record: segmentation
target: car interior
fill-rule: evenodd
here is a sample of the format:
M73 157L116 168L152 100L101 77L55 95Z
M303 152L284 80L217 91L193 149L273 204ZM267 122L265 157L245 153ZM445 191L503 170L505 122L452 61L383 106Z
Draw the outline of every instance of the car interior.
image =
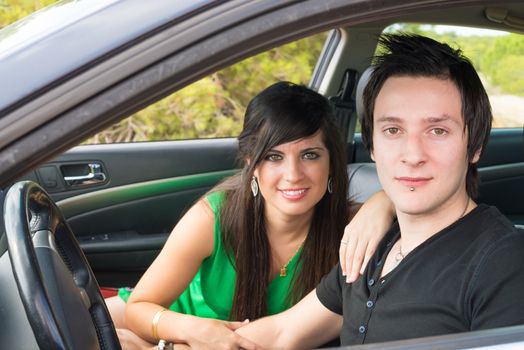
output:
M71 149L41 166L26 177L40 183L57 202L77 237L101 285L108 287L133 286L159 251L168 234L178 219L191 203L223 178L234 173L236 166L236 140L232 137L101 144L84 144ZM387 20L348 25L330 31L310 81L312 87L332 98L341 127L346 131L348 143L348 175L351 181L349 198L361 202L380 187L372 162L362 144L357 128L357 118L364 71L369 67L377 44L376 40L379 34L396 23L409 23L433 25L459 25L464 27L495 29L510 32L516 29L504 23L495 22L488 17L489 11L485 6L454 8L452 12L446 9L420 13L398 14ZM495 205L517 225L524 225L524 155L523 116L518 114L512 127L494 129L479 166L481 180L479 202ZM511 17L524 18L521 4L510 3L504 8Z
M192 203L224 178L235 173L238 168L236 135L163 140L98 143L93 132L91 138L36 167L18 180L31 180L41 185L53 200L77 239L98 282L106 296L114 295L118 287L133 287L161 249L173 227ZM286 38L277 43L268 42L241 54L230 65L266 52L277 45L287 45L314 35L322 35L325 40L308 81L301 81L328 97L333 103L338 121L347 141L349 190L348 198L360 203L381 188L374 165L363 145L359 131L358 116L362 107L361 94L366 82L366 71L377 48L377 38L384 31L408 31L417 28L431 31L448 30L458 35L481 36L524 35L524 3L519 1L487 1L484 5L453 4L447 7L404 11L400 8L384 10L384 14L356 21L349 16L323 21L318 27ZM524 229L524 89L521 94L504 94L512 107L519 101L522 108L505 107L511 117L507 123L493 128L488 145L479 163L480 183L480 196L476 201L496 206L519 228ZM288 75L273 76L274 80L291 80L294 74L291 70ZM504 95L494 86L490 91L497 96ZM497 31L498 34L483 32L478 29ZM493 103L495 120L499 111ZM259 75L254 70L253 80ZM293 57L288 58L292 68ZM470 57L474 63L478 57ZM107 131L112 125L104 125ZM520 58L524 62L524 52Z

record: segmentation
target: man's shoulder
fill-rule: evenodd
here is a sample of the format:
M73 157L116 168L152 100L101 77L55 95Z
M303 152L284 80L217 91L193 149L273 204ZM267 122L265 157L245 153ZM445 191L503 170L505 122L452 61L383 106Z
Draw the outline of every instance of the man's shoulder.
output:
M476 233L476 238L473 244L480 254L482 260L491 258L501 255L507 255L508 258L512 256L522 257L524 250L524 230L517 229L512 222L495 207L482 204L478 207L475 217L473 217L470 224L474 225Z
M497 260L502 255L506 255L506 258L513 259L523 256L524 246L524 231L516 229L511 221L506 218L497 208L490 206L481 204L458 222L451 230L456 234L447 235L447 244L460 246L463 250L462 257L466 260L477 266L481 265L493 259Z
M492 236L494 235L498 237L517 235L522 235L524 231L517 229L511 221L495 207L483 204L479 204L477 208L472 212L472 216L467 223L467 226L474 227L476 232L480 235Z

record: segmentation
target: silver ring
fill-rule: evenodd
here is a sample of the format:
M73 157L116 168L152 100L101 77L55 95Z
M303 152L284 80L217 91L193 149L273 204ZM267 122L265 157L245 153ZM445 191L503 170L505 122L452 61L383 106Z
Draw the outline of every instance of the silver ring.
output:
M348 241L341 240L341 242L340 240L341 244L347 245L348 243Z

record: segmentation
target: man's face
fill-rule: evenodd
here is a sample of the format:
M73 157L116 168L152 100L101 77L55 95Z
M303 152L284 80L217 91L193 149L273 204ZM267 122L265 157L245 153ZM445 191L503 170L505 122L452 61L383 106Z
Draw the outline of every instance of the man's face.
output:
M397 208L397 214L426 215L441 211L463 202L466 195L465 181L468 166L467 151L467 137L462 114L461 97L458 89L451 81L428 77L403 77L388 77L376 99L374 111L373 148L372 157L376 162L377 170L382 186ZM477 151L472 161L477 162L479 157Z

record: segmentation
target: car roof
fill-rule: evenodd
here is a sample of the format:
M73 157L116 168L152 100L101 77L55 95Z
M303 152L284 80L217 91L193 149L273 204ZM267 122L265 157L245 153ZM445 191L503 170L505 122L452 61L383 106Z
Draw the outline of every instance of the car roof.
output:
M116 53L118 49L134 41L152 34L155 29L175 20L195 13L209 5L211 0L172 1L168 0L155 0L146 4L139 0L79 0L75 1L63 1L35 13L7 27L0 31L0 73L1 78L0 112L14 102L73 72L80 70L88 63ZM24 67L24 71L21 75L20 67Z

